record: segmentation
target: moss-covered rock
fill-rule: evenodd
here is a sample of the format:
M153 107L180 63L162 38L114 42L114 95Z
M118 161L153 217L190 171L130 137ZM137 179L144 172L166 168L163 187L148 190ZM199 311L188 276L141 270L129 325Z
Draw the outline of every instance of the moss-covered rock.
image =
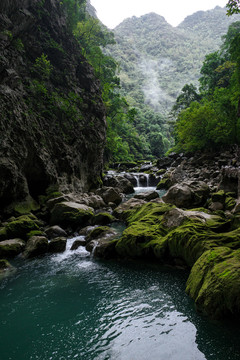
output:
M158 190L165 189L169 189L173 184L172 177L171 179L171 174L170 172L166 172L162 178L157 185L156 189Z
M86 238L86 242L88 242L94 239L96 239L111 231L110 227L106 226L100 226L95 228L89 232Z
M136 208L128 213L127 221L131 225L124 231L122 236L116 245L116 250L120 256L124 256L135 257L152 256L152 252L159 258L165 255L166 244L164 237L167 233L167 230L162 222L163 214L173 207L163 203L147 203L139 208Z
M1 272L9 268L11 268L11 264L5 259L0 259L0 272Z
M8 236L7 237L7 232L6 227L0 227L0 241L6 240Z
M0 242L0 258L2 259L7 258L12 258L16 256L21 253L24 249L25 247L25 243L23 240L19 239L9 239L11 240L7 240Z
M22 215L31 213L31 211L34 211L39 210L40 206L39 205L31 196L27 196L25 200L14 204L13 207L16 214Z
M48 252L48 241L46 237L42 236L32 236L28 241L26 245L25 252L24 250L23 256L26 258L30 258L38 256L44 254Z
M132 198L132 199L129 200L123 203L113 210L113 215L119 219L124 221L127 220L128 216L133 213L140 208L147 202L143 201L145 200Z
M51 217L50 221L51 225L55 225L70 226L75 227L82 226L88 223L90 219L94 216L93 208L87 206L82 204L80 204L73 202L60 202L62 203L57 203L54 207L51 213Z
M86 238L87 243L86 245L86 249L91 252L93 253L93 255L98 257L105 258L111 258L116 256L116 252L115 248L116 240L115 240L118 236L118 235L115 230L112 229L106 226L102 226L94 229L90 232Z
M33 236L45 236L45 233L43 231L39 230L34 230L30 231L27 235L27 237L28 239L32 237Z
M14 267L5 259L0 259L0 279L4 278L10 275L16 271L15 267Z
M230 211L234 209L236 205L236 199L230 196L226 196L225 201L225 210L230 210Z
M211 194L211 198L213 202L218 202L224 204L226 195L224 191L225 190L218 190L220 191Z
M231 250L225 247L219 247L214 249L204 252L192 268L187 284L186 291L194 300L199 310L214 318L219 318L235 314L239 316L240 310L240 250Z
M39 226L37 224L37 218L32 215L23 215L8 223L5 228L7 233L8 238L21 238L26 239L29 232L35 230L39 230Z
M91 221L93 225L106 225L111 223L117 219L112 215L109 213L105 212L101 212L101 213L96 214Z
M161 175L165 173L166 173L166 169L159 169L156 173L157 175Z

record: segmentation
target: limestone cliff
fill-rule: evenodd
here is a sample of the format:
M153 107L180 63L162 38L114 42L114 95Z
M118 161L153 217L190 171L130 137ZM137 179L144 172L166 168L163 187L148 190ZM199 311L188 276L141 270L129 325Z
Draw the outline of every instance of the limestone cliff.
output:
M67 16L61 3L57 0L1 0L0 5L0 202L2 207L14 201L24 199L30 195L34 198L44 193L48 186L55 184L63 191L86 191L96 184L102 170L102 156L105 139L106 124L105 119L105 111L98 82L94 76L93 70L82 55L80 47L72 35L67 24Z

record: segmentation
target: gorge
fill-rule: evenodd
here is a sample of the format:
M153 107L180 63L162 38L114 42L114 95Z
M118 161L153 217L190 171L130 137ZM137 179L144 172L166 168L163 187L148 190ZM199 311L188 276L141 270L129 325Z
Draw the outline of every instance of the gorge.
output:
M84 1L32 0L2 0L0 4L0 141L0 286L1 332L0 347L2 360L39 359L123 360L140 359L239 360L240 268L240 204L240 161L239 144L225 145L213 150L174 153L141 162L137 160L107 163L112 143L121 141L114 132L113 122L122 123L129 127L133 139L144 142L133 130L134 114L120 95L117 77L108 75L115 69L112 60L98 51L91 38L92 54L86 46L86 38L80 34L90 25L100 31L99 38L109 44L113 40L85 11ZM151 13L142 19L127 20L136 24L150 17L160 19ZM152 59L150 66L150 75L155 75L157 63ZM106 65L97 70L95 60L101 59ZM149 77L149 70L146 76L149 83L158 89L158 84ZM160 59L162 71L168 65L167 60ZM192 26L191 17L181 26ZM142 73L146 64L141 60ZM77 13L78 28L74 28ZM93 16L95 10L88 6ZM155 97L149 96L154 105ZM104 82L109 76L112 82ZM149 90L145 83L145 94Z

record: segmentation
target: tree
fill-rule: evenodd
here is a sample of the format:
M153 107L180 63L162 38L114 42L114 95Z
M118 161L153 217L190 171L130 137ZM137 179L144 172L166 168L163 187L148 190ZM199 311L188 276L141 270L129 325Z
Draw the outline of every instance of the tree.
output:
M200 84L200 91L209 95L212 94L216 86L217 86L221 76L219 72L215 70L218 69L220 65L221 66L222 66L225 60L224 59L221 55L219 51L216 51L205 56L205 60L204 61L201 69L200 72L202 76L199 80Z
M229 0L226 6L227 8L227 15L229 16L235 14L240 13L240 0Z
M201 95L197 93L197 88L192 84L186 84L182 89L180 95L178 96L176 101L172 109L171 113L175 116L176 116L184 109L188 108L193 101L200 101L201 97Z

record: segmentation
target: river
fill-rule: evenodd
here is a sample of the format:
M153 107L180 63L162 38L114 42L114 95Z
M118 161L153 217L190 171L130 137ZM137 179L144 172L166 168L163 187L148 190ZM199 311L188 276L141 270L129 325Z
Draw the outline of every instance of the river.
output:
M188 274L186 270L160 266L155 263L149 263L134 261L104 261L95 259L82 246L75 251L69 250L75 238L68 240L67 248L64 253L45 256L31 260L16 259L11 263L18 269L12 275L1 280L0 287L0 360L7 360L142 360L235 360L240 359L239 325L212 322L196 312L192 301L184 292Z

